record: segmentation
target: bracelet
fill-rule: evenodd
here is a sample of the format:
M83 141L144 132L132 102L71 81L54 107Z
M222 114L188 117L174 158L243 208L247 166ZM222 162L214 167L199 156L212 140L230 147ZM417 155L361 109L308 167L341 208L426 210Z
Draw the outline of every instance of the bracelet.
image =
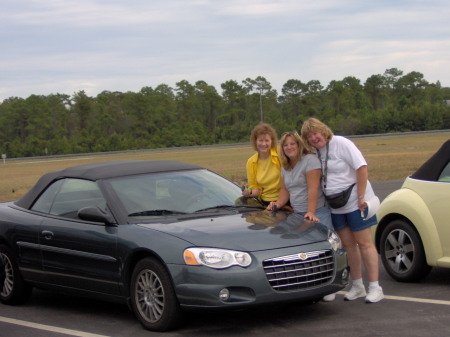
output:
M360 195L359 194L358 199L363 199L364 197L364 195Z

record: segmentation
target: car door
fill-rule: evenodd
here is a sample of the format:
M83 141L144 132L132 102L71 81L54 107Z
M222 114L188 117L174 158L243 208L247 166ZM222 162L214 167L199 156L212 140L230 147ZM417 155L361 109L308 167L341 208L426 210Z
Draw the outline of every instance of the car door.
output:
M450 201L450 160L441 173L437 183L432 193L433 200L430 204L430 211L436 223L444 256L447 262L450 257L450 211L449 207Z
M66 178L57 182L58 186L48 198L51 202L38 202L34 205L35 209L41 207L41 211L47 212L47 216L43 220L40 227L39 238L45 282L61 286L111 294L119 294L120 264L117 255L117 227L100 223L93 223L79 219L77 213L82 207L93 206L106 210L106 202L96 182L79 179ZM39 199L46 198L47 190Z
M15 255L16 255L19 268L24 279L28 281L35 281L40 282L42 279L42 262L39 241L39 235L40 225L44 217L22 209L17 209L13 225L14 230L11 233L11 242L13 242L12 248L16 250Z

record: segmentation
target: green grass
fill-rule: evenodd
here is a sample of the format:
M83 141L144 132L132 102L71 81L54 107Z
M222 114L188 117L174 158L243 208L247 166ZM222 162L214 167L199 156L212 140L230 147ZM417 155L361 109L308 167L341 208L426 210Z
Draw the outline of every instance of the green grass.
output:
M0 201L14 200L23 195L37 180L43 173L76 165L95 162L127 159L142 160L158 160L165 159L176 160L200 165L212 170L240 184L244 184L246 180L245 165L247 160L254 152L250 145L232 145L230 146L204 147L192 147L160 150L146 150L133 152L104 154L98 155L72 156L50 159L34 158L19 160L6 160L6 164L0 163L0 174L1 178L0 191ZM372 137L352 138L367 160L369 169L369 179L372 181L401 180L411 174L436 151L444 142L450 138L450 132L440 132L436 133L408 134Z

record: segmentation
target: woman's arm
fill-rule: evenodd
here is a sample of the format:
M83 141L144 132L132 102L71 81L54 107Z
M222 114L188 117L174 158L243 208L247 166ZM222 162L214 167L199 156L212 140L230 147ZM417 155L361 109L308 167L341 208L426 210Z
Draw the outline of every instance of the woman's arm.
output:
M256 177L256 168L254 163L249 159L246 166L247 177L247 181L249 188L243 190L242 194L247 197L258 197L261 191L260 190L257 186Z
M318 190L320 187L321 169L314 169L306 172L306 177L308 192L308 210L305 215L305 219L308 219L312 221L320 221L315 215L317 207L318 201Z
M365 198L365 194L367 185L368 175L368 169L367 165L362 166L356 170L357 185L358 201L358 206L361 211L364 211L367 205L366 206Z
M282 207L286 204L290 197L289 191L287 189L284 180L282 176L281 182L281 186L279 194L277 201L273 201L268 205L267 210L273 211Z

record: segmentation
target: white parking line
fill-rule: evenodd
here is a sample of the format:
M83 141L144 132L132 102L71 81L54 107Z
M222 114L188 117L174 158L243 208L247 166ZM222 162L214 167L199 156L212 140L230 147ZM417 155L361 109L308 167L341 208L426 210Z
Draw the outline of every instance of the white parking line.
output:
M60 333L72 336L85 337L109 337L109 336L90 333L84 332L68 329L55 327L53 326L35 323L30 322L21 320L13 319L0 316L0 322L8 323L52 332ZM446 305L450 305L450 301L440 300L426 299L407 297L397 296L385 295L385 299L391 300L406 301L411 302L433 304ZM339 291L338 294L344 295L348 292L344 291Z
M23 326L47 331L52 332L60 333L72 336L85 337L108 337L108 336L84 332L68 329L55 327L53 326L35 323L30 322L21 320L13 319L0 316L0 322L3 322Z
M434 304L449 305L450 305L450 301L441 300L425 299L409 297L396 296L386 295L384 297L385 299L394 300L422 303ZM338 294L340 294L344 295L348 292L344 291L339 291Z

